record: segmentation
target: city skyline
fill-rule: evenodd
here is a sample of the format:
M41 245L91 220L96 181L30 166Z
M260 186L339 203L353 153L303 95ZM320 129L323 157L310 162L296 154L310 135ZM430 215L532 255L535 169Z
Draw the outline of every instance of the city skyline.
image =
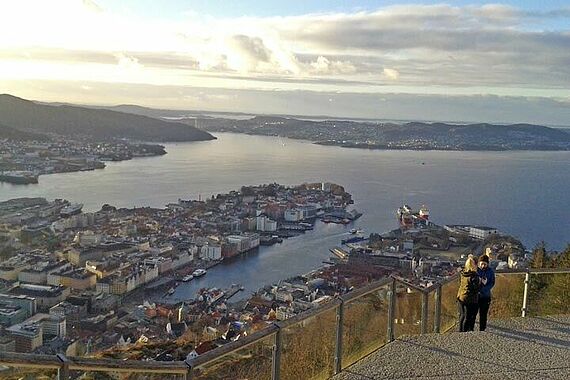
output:
M4 1L0 8L6 19L0 27L0 85L3 92L41 101L110 105L129 103L158 108L395 119L508 122L526 122L564 126L570 115L569 65L570 55L570 9L561 1L551 1L538 10L531 2L508 1L497 4L459 1L449 4L424 2L419 4L365 1L357 6L336 1L316 1L304 6L270 1L260 8L249 2L226 6L220 2L173 1L159 7L151 2L73 1L54 2Z

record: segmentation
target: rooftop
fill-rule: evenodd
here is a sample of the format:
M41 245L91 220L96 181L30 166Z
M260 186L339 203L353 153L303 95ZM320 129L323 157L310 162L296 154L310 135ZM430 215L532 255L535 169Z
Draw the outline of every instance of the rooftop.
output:
M33 284L27 284L21 283L20 285L10 290L11 294L19 295L23 295L33 297L50 297L59 296L66 288L62 286L39 285Z

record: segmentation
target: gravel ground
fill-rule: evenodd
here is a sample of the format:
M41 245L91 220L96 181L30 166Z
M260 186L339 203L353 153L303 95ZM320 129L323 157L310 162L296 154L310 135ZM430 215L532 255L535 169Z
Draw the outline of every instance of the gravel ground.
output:
M453 379L457 378L493 380L530 379L570 379L570 315L556 317L516 318L506 320L490 321L486 332L431 334L403 337L389 344L335 376L334 380L407 379Z

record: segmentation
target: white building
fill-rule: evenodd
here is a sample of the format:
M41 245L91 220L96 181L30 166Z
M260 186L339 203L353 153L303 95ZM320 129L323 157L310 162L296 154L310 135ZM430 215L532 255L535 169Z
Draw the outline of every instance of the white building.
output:
M206 260L217 260L221 259L222 255L222 249L221 245L213 243L207 243L206 245L202 246L200 256L201 259Z
M94 233L94 232L89 230L87 231L81 231L77 233L74 239L74 242L78 242L81 246L86 247L95 246L101 243L102 239L102 235Z
M277 222L272 220L268 217L264 215L261 215L257 217L257 230L263 232L275 232L277 229Z
M260 244L260 239L258 234L252 233L249 233L241 235L231 235L225 238L228 244L235 245L237 253L245 252L258 247Z
M469 226L468 229L469 236L473 238L483 240L485 239L492 234L497 234L499 231L495 228L483 226Z
M193 257L192 254L187 251L183 251L179 253L178 252L177 256L173 257L172 262L172 268L175 269L184 266L188 264L192 261Z
M444 229L452 233L465 234L473 238L483 240L492 234L497 234L498 232L497 228L482 226L458 225L444 225Z
M67 218L59 219L51 224L52 228L56 231L64 231L68 229L79 228L85 228L91 226L95 223L95 213L80 213L82 214L73 215Z
M297 222L302 220L303 219L303 212L300 210L296 208L292 209L287 209L284 214L284 217L285 221L292 222Z

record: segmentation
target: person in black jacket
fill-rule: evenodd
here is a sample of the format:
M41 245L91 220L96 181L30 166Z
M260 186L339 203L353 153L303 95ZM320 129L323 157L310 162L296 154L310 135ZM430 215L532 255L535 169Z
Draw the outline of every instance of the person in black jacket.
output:
M474 255L469 255L466 261L464 268L461 272L460 279L460 284L457 295L457 299L459 315L459 332L473 331L474 329L478 308L478 299L480 283L480 279L477 273L477 265L473 256Z
M478 309L479 315L479 331L485 331L487 324L487 317L491 302L491 291L495 283L495 274L492 268L489 267L489 258L486 254L479 257L477 273L481 280L481 285L479 291Z

